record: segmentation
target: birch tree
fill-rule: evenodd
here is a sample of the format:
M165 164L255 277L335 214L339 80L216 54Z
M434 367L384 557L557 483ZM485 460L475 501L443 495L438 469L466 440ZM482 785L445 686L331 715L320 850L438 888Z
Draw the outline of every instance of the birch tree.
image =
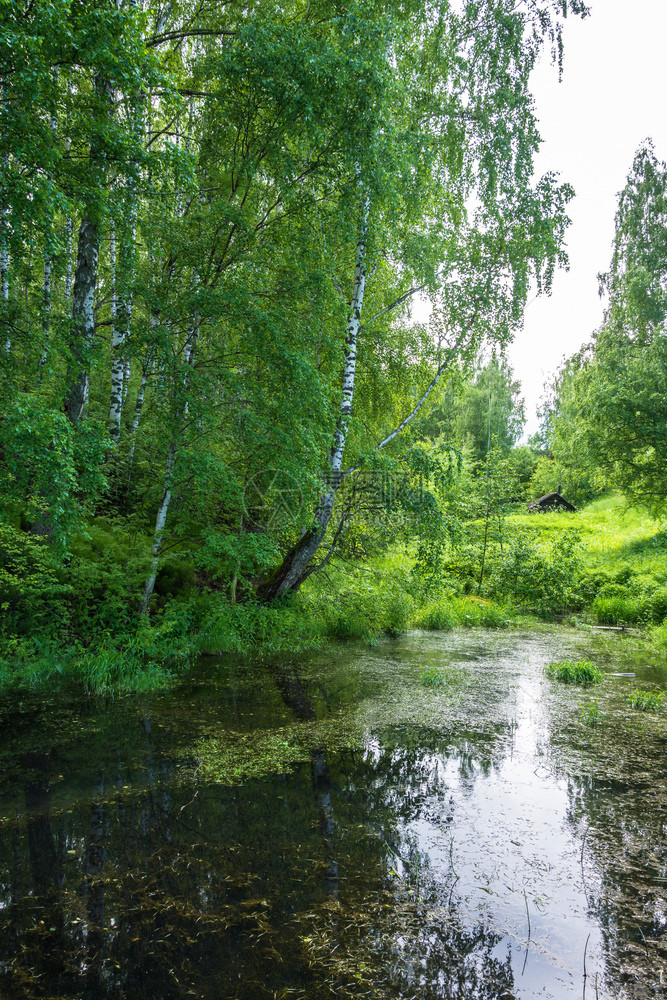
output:
M367 236L363 241L363 261L357 253L350 303L355 322L354 343L346 339L343 353L341 397L325 482L312 522L259 590L268 600L297 589L316 567L311 561L325 538L332 515L336 493L345 474L343 457L349 437L352 399L357 376L358 334L369 341L368 364L372 364L374 324L399 314L417 293L426 293L443 317L445 350L424 390L391 431L361 445L362 453L386 448L408 427L451 364L478 347L484 337L502 345L520 321L531 274L539 290L548 289L554 267L564 260L561 245L566 219L564 209L571 192L548 177L532 184L532 156L539 142L527 80L543 41L558 40L558 27L546 6L476 3L459 15L442 3L434 20L425 10L393 24L393 37L382 48L393 75L393 85L380 92L370 147L377 155L367 174L373 177L371 209L373 268L381 263L394 277L383 290L389 300L374 300L370 319L364 324L357 291L366 287L368 275Z

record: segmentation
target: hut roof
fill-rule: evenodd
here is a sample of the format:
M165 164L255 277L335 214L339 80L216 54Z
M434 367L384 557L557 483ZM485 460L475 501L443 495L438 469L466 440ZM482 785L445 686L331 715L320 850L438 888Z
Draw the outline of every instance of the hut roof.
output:
M561 495L560 491L546 494L527 505L529 510L544 510L556 508L567 510L573 512L576 510L575 506L568 501Z

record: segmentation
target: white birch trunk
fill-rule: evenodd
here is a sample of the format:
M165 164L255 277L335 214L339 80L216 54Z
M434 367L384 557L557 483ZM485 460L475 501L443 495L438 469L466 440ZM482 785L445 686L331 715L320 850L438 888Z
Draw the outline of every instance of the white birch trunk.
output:
M50 330L51 294L51 257L47 250L45 250L44 266L43 271L42 304L42 319L43 345L38 364L39 370L39 381L41 384L42 374L42 370L46 363L48 355L48 345Z
M121 293L117 300L116 321L113 328L112 339L112 362L111 385L108 429L113 444L117 445L120 439L122 413L129 387L130 369L130 362L124 351L130 336L133 307L133 289L136 267L136 251L135 247L137 223L137 190L133 176L128 180L128 189L130 201L129 220L129 229L120 241L120 264L121 272L119 284ZM137 138L141 137L143 131L141 107L133 109L133 129ZM137 6L133 0L131 6Z
M152 360L152 347L147 350L142 370L141 377L136 399L134 412L130 434L130 445L128 457L128 475L127 486L129 490L136 446L136 440L144 402L146 389L150 375ZM157 326L157 316L151 316L151 327Z
M70 384L65 403L65 412L69 420L76 426L81 417L88 399L89 387L89 361L87 355L92 346L95 328L94 303L97 280L99 247L97 227L86 213L80 223L77 259L72 300L73 335L72 353L73 357L73 366L70 371Z
M3 207L0 219L0 294L4 303L7 303L9 298L9 257L7 241L7 233L9 208ZM8 335L5 341L5 350L8 355L11 351L11 337Z
M48 344L50 332L51 290L52 257L49 250L47 237L45 247L43 273L42 300L42 321L43 341L42 350L38 364L39 370L39 380L41 383L42 369L46 363L48 355ZM50 120L50 128L54 144L57 124L56 115L52 114ZM57 87L58 77L58 71L57 67L54 71L54 83Z
M108 427L112 441L117 444L120 438L122 413L129 385L130 367L129 359L125 355L125 349L130 333L133 304L131 286L134 279L134 253L135 225L133 220L130 236L130 245L123 248L123 258L122 265L127 267L125 278L129 286L117 300L117 308L112 337L112 365L110 403Z
M68 216L66 220L66 262L64 280L64 294L65 300L71 299L72 289L72 243L73 229L72 218Z
M163 535L170 503L174 464L176 457L176 443L172 440L167 456L162 497L157 513L151 553L151 562L148 576L139 610L141 615L145 615L154 589L159 563Z
M370 202L366 196L363 202L361 230L356 250L354 285L347 324L341 397L338 420L334 435L329 463L330 471L327 484L319 502L313 525L286 556L278 570L259 591L265 599L271 600L291 591L297 590L308 574L308 567L323 540L332 516L336 494L340 487L343 456L351 418L356 376L357 348L367 276L366 251Z
M178 426L181 422L181 417L187 417L189 406L186 398L182 413L177 416L176 428L169 447L166 464L162 498L157 513L152 546L151 564L139 610L141 615L146 614L153 591L157 574L164 530L171 498L171 490L174 466L177 454ZM196 318L184 348L184 357L186 368L183 378L184 388L186 395L189 381L189 371L194 365L196 350L199 334L199 317Z
M120 424L123 402L123 388L124 362L119 353L123 343L123 337L118 322L118 308L116 274L117 265L115 229L112 227L110 234L111 304L111 379L110 402L108 422L108 429L113 445L117 445L120 435Z
M66 248L66 256L64 282L64 296L67 301L70 299L72 292L72 252L73 248L72 244L73 230L72 218L68 215L65 222ZM71 136L67 134L64 141L65 154L69 156L71 148ZM66 125L69 134L70 120L68 110ZM67 88L69 92L70 83L68 77Z

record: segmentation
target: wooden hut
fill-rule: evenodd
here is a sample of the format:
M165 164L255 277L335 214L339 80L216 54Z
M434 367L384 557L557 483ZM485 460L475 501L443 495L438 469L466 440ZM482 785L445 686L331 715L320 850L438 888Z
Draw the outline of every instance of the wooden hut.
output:
M556 492L549 493L528 504L528 510L535 511L542 511L559 509L573 512L576 510L575 506L565 499L562 495L561 490L561 486L559 485Z

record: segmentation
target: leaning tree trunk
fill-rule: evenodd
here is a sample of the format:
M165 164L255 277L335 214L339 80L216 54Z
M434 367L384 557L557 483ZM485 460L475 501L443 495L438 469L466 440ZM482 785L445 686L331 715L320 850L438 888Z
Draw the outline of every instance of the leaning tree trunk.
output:
M310 565L324 538L332 516L336 495L340 487L343 457L351 417L356 375L357 347L367 275L366 250L370 203L367 196L363 203L362 226L356 250L355 277L344 350L344 363L341 399L337 424L333 439L327 481L316 510L312 525L287 554L278 568L259 588L258 593L263 600L271 601L287 593L297 591L310 572Z

